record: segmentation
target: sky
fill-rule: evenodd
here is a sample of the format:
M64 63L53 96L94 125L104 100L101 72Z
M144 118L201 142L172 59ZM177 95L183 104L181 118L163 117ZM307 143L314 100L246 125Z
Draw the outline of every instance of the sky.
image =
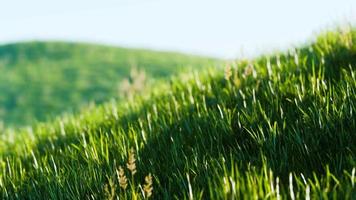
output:
M62 0L58 1L48 0L10 0L0 2L0 44L34 40L56 40L86 42L106 44L125 47L144 48L160 50L176 51L225 58L231 58L252 56L262 53L299 45L313 38L316 33L341 23L350 22L356 22L356 0L267 0L112 0Z

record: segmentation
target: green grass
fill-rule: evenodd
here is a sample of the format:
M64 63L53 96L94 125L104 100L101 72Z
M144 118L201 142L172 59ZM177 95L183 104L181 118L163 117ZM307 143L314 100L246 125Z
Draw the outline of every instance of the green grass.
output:
M76 116L68 115L49 123L44 123L16 133L6 133L0 143L0 196L6 199L89 199L114 198L143 199L151 187L145 178L150 173L153 178L153 190L152 199L301 199L356 199L355 177L356 159L356 76L356 29L346 32L337 31L324 33L313 43L304 47L251 60L244 60L228 63L226 69L211 69L196 73L174 78L168 83L154 87L150 97L137 96L133 102L113 102L84 111ZM126 165L127 161L131 165L136 164L137 173L133 175ZM121 186L125 185L124 173L128 185L125 191Z
M175 53L159 52L144 50L136 50L105 46L72 43L54 42L27 42L0 46L0 120L7 126L29 125L35 121L44 121L64 112L77 111L84 105L92 102L99 104L114 98L120 98L120 85L124 79L129 77L130 69L134 67L144 71L148 82L152 82L152 79L166 79L173 74L192 68L201 68L214 60L206 58Z

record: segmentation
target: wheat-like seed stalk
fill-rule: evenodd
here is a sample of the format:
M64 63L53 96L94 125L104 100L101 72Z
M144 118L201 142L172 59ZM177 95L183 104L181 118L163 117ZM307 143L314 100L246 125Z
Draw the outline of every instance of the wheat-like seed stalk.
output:
M152 196L153 188L153 184L152 175L150 174L145 177L145 181L144 188L145 198L150 198L148 197Z
M114 200L115 196L116 196L115 192L116 188L115 184L112 179L113 178L108 178L108 182L109 183L105 184L104 189L104 194L106 198L106 199L110 200Z
M132 176L137 172L136 169L136 162L135 153L133 148L131 148L129 152L127 166L128 170L131 172Z
M110 191L109 186L110 185L106 184L104 186L104 194L107 199L110 195Z
M225 70L225 78L226 80L230 80L230 79L232 75L232 70L230 64L227 64Z
M126 189L128 185L127 180L123 167L119 166L119 170L118 168L116 171L118 177L119 185L124 191Z
M253 69L254 71L252 64L249 64L245 69L243 74L246 78L246 76L251 76L249 75L253 74Z

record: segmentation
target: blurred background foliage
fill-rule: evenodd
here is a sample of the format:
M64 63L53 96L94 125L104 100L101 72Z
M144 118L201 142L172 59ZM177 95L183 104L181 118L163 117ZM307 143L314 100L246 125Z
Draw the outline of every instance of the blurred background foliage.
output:
M64 112L74 112L89 103L99 104L113 98L119 99L123 95L129 95L130 90L136 92L142 87L154 80L165 79L175 73L194 68L198 69L208 65L215 60L196 56L186 55L178 53L157 52L140 49L127 49L101 45L55 42L27 42L0 46L0 121L7 126L27 125L37 121L43 121ZM136 77L141 80L132 80Z

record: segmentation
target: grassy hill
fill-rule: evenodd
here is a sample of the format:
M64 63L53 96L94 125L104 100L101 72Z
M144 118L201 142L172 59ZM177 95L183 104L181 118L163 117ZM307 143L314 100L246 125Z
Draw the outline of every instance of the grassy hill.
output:
M6 199L16 198L39 199L113 199L117 197L131 199L254 199L258 198L277 199L327 199L356 199L355 177L356 157L356 44L356 30L346 32L330 32L323 34L313 43L284 53L260 57L254 60L242 60L227 64L225 71L216 69L204 70L200 73L190 74L190 78L176 77L168 84L162 84L154 88L149 98L138 97L132 102L109 103L83 112L76 116L69 115L50 123L40 124L32 128L16 133L8 133L0 142L0 196Z
M29 42L0 46L0 121L4 121L8 125L28 125L37 120L42 121L67 111L79 110L82 105L90 102L101 103L114 98L120 98L120 87L123 83L127 85L129 81L124 82L130 75L132 67L145 72L137 75L149 82L153 78L166 78L183 70L205 66L213 59L191 56L175 53L157 52L145 50L136 50L105 46L72 43L54 42ZM141 83L142 87L147 83Z

